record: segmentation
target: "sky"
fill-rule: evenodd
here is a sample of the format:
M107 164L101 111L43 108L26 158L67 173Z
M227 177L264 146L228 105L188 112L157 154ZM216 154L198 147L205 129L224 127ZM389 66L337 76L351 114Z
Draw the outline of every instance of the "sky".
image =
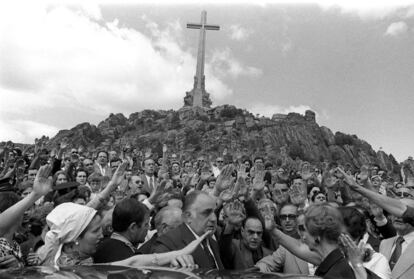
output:
M85 121L97 125L112 113L123 113L127 118L131 113L147 109L180 109L186 92L192 89L195 72L199 31L186 28L186 23L199 23L202 9L207 11L207 23L220 25L220 31L206 31L206 89L210 94L214 105L230 104L270 118L274 113L303 112L308 109L315 111L318 123L333 130L355 135L371 144L375 150L381 149L394 155L399 162L414 154L414 145L411 141L414 136L414 93L414 1L375 1L375 4L356 1L300 1L294 4L284 1L200 1L197 5L191 1L2 1L0 5L0 141L10 140L29 144L42 135L53 137L59 130L71 128Z

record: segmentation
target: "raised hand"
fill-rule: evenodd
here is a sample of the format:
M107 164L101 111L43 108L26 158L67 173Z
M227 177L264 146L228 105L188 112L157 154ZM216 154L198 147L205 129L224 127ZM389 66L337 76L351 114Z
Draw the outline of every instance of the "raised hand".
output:
M119 165L112 178L111 181L113 184L117 185L121 184L124 178L124 174L129 164L130 163L126 160L122 160L124 161Z
M43 165L45 166L41 166L37 173L33 186L33 191L36 195L40 197L44 195L45 195L52 190L52 184L53 184L51 175L52 167L53 166L47 165Z
M256 170L255 173L253 180L253 189L257 191L261 191L264 189L265 185L264 177L265 175L265 171L260 170Z
M337 168L338 173L339 172L343 175L343 179L347 185L348 184L351 187L358 187L358 186L353 176L349 175L343 170L341 168Z
M302 187L298 185L292 185L289 191L290 198L293 204L298 205L299 205L304 203L306 199L306 193Z
M60 149L63 150L64 150L69 146L68 139L67 137L64 137L60 143Z
M146 148L145 151L144 156L145 154L145 158L150 158L152 155L152 149L150 148Z
M236 200L232 202L227 204L226 204L223 210L226 217L225 220L226 224L236 227L242 226L241 225L246 216L243 204L240 201Z
M349 235L345 234L341 234L340 238L339 238L342 244L345 248L348 260L351 262L352 266L356 267L361 264L362 264L365 251L363 241L360 242L358 246L355 243L350 237Z
M149 198L148 199L150 203L153 203L155 201L164 193L167 186L167 180L164 180L160 182L162 183L155 183L154 185L154 189L153 189L151 194Z
M168 148L166 144L163 144L163 146L162 151L164 155L168 150Z
M247 169L245 165L243 164L241 164L237 170L237 177L239 178L246 179L248 176L248 172L245 170Z
M234 170L234 166L232 165L226 165L221 171L221 172L217 179L215 186L216 190L220 193L225 190L229 188L233 185L234 181L232 175L232 174Z
M313 174L313 172L311 172L311 167L309 163L304 163L301 170L301 176L303 180L307 180L311 178Z

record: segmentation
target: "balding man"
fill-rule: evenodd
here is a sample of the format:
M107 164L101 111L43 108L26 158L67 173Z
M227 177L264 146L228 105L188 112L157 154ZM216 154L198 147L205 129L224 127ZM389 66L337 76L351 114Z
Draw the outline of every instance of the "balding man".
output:
M178 227L183 223L182 218L182 212L181 208L170 206L166 206L159 211L154 217L154 221L156 232L153 236L138 249L138 252L142 254L148 254L152 253L152 247L156 242L157 238Z
M192 241L199 238L207 231L215 231L217 224L217 218L215 214L216 203L214 198L202 191L195 190L186 195L183 208L183 214L182 214L184 223L172 230L157 238L153 251L156 253L160 253L182 249L183 248ZM201 268L220 269L224 269L220 256L218 242L210 236L199 246L198 246L192 254L195 263Z

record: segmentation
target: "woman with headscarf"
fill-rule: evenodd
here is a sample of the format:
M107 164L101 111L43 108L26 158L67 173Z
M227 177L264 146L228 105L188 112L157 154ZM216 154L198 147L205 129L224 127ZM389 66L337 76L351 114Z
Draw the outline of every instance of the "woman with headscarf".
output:
M50 230L46 234L44 247L41 248L41 252L43 261L43 265L60 266L82 265L94 263L90 255L95 253L97 244L102 237L101 224L101 219L96 210L87 206L71 203L63 203L55 208L46 218ZM208 234L207 232L204 236L192 242L183 249L166 253L146 255L136 255L125 260L111 263L117 265L142 266L147 265L163 265L171 263L176 266L191 267L195 266L193 259L190 255Z

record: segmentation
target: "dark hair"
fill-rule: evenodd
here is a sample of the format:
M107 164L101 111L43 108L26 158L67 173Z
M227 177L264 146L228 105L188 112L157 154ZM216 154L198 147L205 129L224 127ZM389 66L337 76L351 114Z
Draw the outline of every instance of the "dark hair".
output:
M123 232L127 230L131 223L135 222L140 227L144 221L145 217L148 213L147 207L143 204L135 199L131 198L126 198L116 204L112 216L112 226L115 232Z
M18 202L21 198L20 196L13 192L0 192L0 213L4 212L6 210Z
M339 210L343 216L344 224L348 233L349 233L354 240L359 239L363 237L367 230L366 219L365 215L356 208L354 207L340 207Z
M245 218L242 222L242 227L245 228L245 226L246 222L250 219L254 219L259 221L261 223L262 227L263 231L264 230L264 226L262 225L264 225L262 221L259 217L253 216L249 216Z
M256 156L253 161L254 163L258 160L262 160L263 163L265 163L264 160L264 158L260 156Z
M85 173L87 177L85 178L88 178L88 174L86 170L82 168L78 168L80 169L77 169L75 173L75 178L77 176L79 172L84 172Z
M311 197L311 201L314 202L317 195L318 196L320 194L321 194L325 195L325 199L326 197L325 193L321 191L317 191L319 192L315 192Z
M107 157L107 159L109 159L109 155L107 151L103 150L98 150L96 154L96 158L98 158L100 153L105 153Z

